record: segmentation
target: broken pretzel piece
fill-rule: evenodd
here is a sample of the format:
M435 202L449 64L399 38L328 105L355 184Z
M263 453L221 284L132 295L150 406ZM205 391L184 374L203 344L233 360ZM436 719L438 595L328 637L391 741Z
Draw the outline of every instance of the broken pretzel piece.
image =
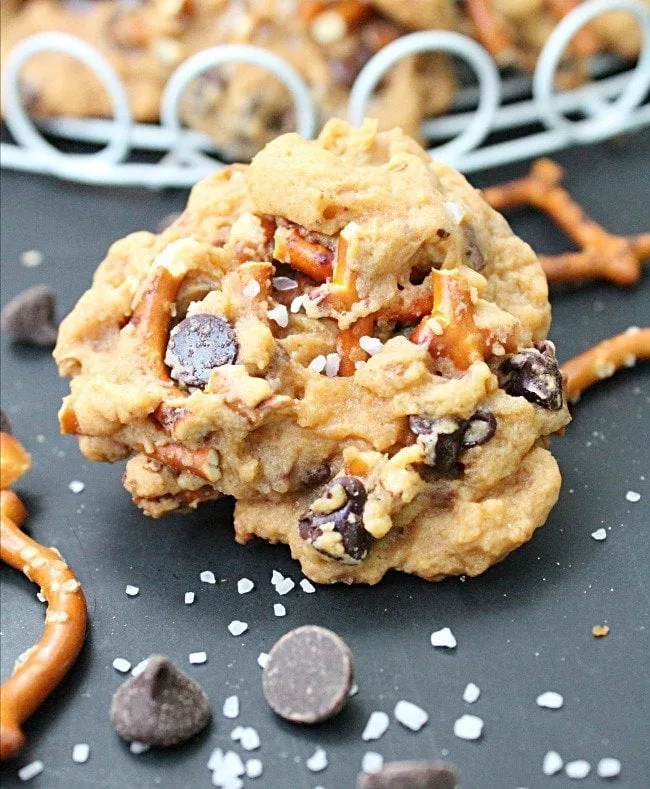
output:
M547 214L580 248L579 252L570 252L553 256L541 256L540 261L549 281L556 282L593 278L605 279L619 285L630 285L636 283L641 275L641 261L650 258L650 232L628 237L611 234L588 216L561 185L564 174L561 167L550 159L539 159L533 165L529 174L520 179L484 189L481 196L495 209L500 211L519 206L530 205Z

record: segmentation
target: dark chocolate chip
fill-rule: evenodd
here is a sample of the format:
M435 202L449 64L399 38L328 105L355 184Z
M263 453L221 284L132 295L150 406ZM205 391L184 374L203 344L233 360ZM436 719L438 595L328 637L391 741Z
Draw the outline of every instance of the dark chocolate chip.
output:
M0 431L8 434L12 434L11 424L4 410L0 409Z
M563 404L563 383L553 344L548 341L536 343L530 348L524 349L506 359L502 364L499 371L500 386L511 396L522 396L530 402L548 410L559 410Z
M166 656L154 655L149 658L145 670L136 677L131 677L123 683L113 696L110 711L110 719L119 736L128 741L136 741L158 747L168 747L184 742L205 728L210 718L210 709L207 694L195 681L179 669Z
M187 386L203 387L207 384L212 370L221 366L234 363L238 353L238 345L234 332L225 319L215 315L203 313L187 317L171 330L165 361L171 369L170 377Z
M340 490L343 489L344 501L341 505L329 512L307 510L300 518L298 527L300 536L321 552L335 559L359 561L366 557L372 542L372 536L363 527L363 511L367 498L367 493L364 485L359 479L349 476L343 476L334 479L328 484L320 498L326 501L340 496ZM340 544L343 552L333 551L330 534L340 534L340 543L335 541L335 545Z
M347 701L353 682L353 669L351 652L343 640L330 630L314 625L306 625L293 630L283 636L272 648L263 672L263 690L268 703L274 712L286 720L298 723L313 724L326 720L339 713Z
M418 442L425 451L425 462L441 475L454 476L460 472L459 457L463 447L463 439L466 427L466 422L451 417L431 418L413 415L408 418L411 429L418 437Z
M44 284L39 284L22 291L5 306L1 314L1 327L9 333L14 341L42 347L51 347L56 343L57 333L55 318L56 300L54 292L50 287Z
M462 449L464 450L485 444L494 436L497 426L497 421L493 414L489 411L479 410L468 420L462 442Z
M455 766L443 762L404 761L385 764L381 770L375 773L360 773L357 780L357 789L455 789L459 784L459 777Z

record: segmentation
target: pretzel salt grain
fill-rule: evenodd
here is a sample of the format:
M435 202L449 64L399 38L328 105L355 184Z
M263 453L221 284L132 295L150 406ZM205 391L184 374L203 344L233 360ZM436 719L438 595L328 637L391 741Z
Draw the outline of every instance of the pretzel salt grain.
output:
M600 380L610 377L617 369L633 365L637 359L650 359L650 328L639 329L633 326L625 332L603 341L565 363L561 369L566 378L567 397L571 402L576 402L584 390Z
M23 572L28 579L38 584L48 604L43 633L40 641L18 658L13 673L0 690L0 760L16 757L26 738L19 727L34 711L61 681L78 656L84 641L86 629L86 601L79 582L56 550L42 546L23 533L20 528L28 514L16 493L4 488L0 495L0 556L4 562ZM7 434L2 433L3 448Z
M635 284L641 276L641 261L650 258L650 232L628 237L611 234L589 217L560 184L564 175L562 168L550 159L539 159L533 164L529 175L517 180L484 189L481 195L492 207L499 211L517 206L530 205L547 214L580 248L579 252L540 257L540 261L549 281L556 282L590 278L602 278L619 285Z

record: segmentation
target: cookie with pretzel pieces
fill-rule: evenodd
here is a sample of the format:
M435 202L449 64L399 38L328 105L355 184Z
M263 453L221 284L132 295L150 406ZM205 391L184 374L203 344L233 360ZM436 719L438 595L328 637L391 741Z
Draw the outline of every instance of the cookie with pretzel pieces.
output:
M136 233L114 244L87 291L61 326L55 355L61 374L73 377L59 416L63 432L78 434L81 451L93 461L129 458L123 483L138 506L154 517L226 494L236 498L235 529L240 543L255 535L289 544L304 573L317 582L377 582L391 567L435 580L451 574L478 574L530 538L547 517L559 494L560 472L546 445L570 421L553 345L545 339L550 320L546 280L534 252L454 169L433 161L402 131L378 132L374 121L356 129L333 119L315 142L286 134L267 146L249 166L234 165L196 185L182 216L162 234Z

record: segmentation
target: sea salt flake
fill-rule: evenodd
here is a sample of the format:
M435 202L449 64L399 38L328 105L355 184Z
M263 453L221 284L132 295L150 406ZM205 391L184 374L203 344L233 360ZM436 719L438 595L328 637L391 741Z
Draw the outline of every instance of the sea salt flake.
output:
M373 741L379 739L385 733L389 726L390 722L388 714L382 711L373 711L368 720L361 736L363 741Z
M449 627L445 627L432 633L431 638L431 644L435 647L443 647L452 649L457 646L457 641Z
M261 287L258 281L252 278L244 287L242 292L245 297L249 298L253 298L260 293Z
M223 705L223 716L229 719L234 719L238 717L240 709L239 699L237 695L233 695L226 698Z
M208 761L207 766L208 770L212 771L216 769L218 765L222 762L223 758L223 750L217 747L212 751Z
M305 764L308 769L313 772L321 772L326 768L328 764L326 751L322 748L318 747L312 756L306 760Z
M604 541L607 537L607 532L605 528L600 528L590 534L592 538L597 541Z
M563 706L564 700L561 694L553 691L547 691L538 696L536 700L537 705L543 708L553 709L554 710L559 709Z
M357 683L353 683L349 691L348 696L348 697L352 697L358 694L359 690L359 687Z
M127 596L136 596L138 595L140 591L139 587L132 585L128 584L125 589L125 592Z
M545 776L549 776L553 775L561 771L564 765L564 763L558 752L551 750L545 754L542 765L542 770Z
M319 355L312 359L308 365L308 369L309 369L317 373L320 373L324 371L327 363L326 355Z
M273 277L272 282L273 288L279 291L287 291L295 289L298 287L298 283L293 279L283 276Z
M361 767L364 773L374 773L378 772L382 769L384 761L383 756L377 752L369 751L363 755Z
M286 328L289 322L288 313L286 306L282 304L278 304L272 309L267 311L267 315L269 319L274 321L282 328Z
M44 764L41 760L35 760L18 770L18 776L21 781L28 781L43 772Z
M316 589L314 585L307 579L302 579L300 582L301 589L306 593L309 594L315 593Z
M144 753L149 750L150 746L144 743L136 741L132 741L130 744L129 749L132 754L138 755Z
M269 657L268 653L262 652L258 655L257 661L258 665L262 668L265 668L268 662Z
M277 584L275 588L277 593L282 596L288 594L295 586L295 582L291 578L287 577Z
M283 574L278 571L274 569L272 572L271 582L273 586L275 586L283 580L284 580L284 578Z
M484 724L482 719L473 715L465 714L455 721L454 726L454 735L460 739L471 740L476 740L481 737Z
M359 346L371 356L373 356L380 352L384 347L382 342L377 338L365 335L359 339Z
M617 759L610 757L605 757L599 761L596 769L597 775L602 778L613 778L617 776L621 773L621 762Z
M239 594L246 594L253 590L255 584L249 578L243 578L238 581L237 588Z
M280 603L275 603L273 607L275 617L282 617L286 615L286 609L284 605Z
M189 654L189 660L190 664L196 665L203 664L207 662L207 653L204 651L194 652Z
M115 658L112 663L113 668L122 673L128 672L131 668L131 663L127 660L123 658Z
M444 203L444 207L446 211L456 224L460 224L465 214L465 212L461 205L455 202L450 201Z
M327 377L334 377L338 375L340 364L340 357L338 353L329 353L326 357L325 373Z
M591 770L590 764L585 760L574 760L576 761L568 762L565 766L565 772L568 777L572 779L583 779L587 777Z
M240 739L239 739L241 747L246 751L250 751L255 750L260 747L261 742L257 731L252 727L244 727L241 733Z
M231 732L231 740L235 742L239 742L241 738L244 731L244 727L238 724Z
M42 264L44 257L42 252L38 250L33 249L24 251L20 257L21 266L22 265L27 268L34 268L39 266Z
M230 787L234 781L245 773L245 767L242 760L236 752L232 751L227 751L220 759L216 760L216 765L212 768L213 772L213 776L212 781L214 785L222 787Z
M263 762L259 759L247 759L245 766L245 773L247 777L253 779L257 778L261 776L263 771Z
M394 715L397 721L412 731L418 731L428 722L428 713L413 703L405 700L399 700L394 709Z
M77 494L81 493L85 488L85 484L81 481L77 480L73 480L69 483L68 488L72 493Z
M630 490L626 493L625 497L628 502L635 503L639 501L641 497L639 493L635 491Z
M133 667L131 671L131 675L135 677L139 676L146 668L149 662L148 658L141 661Z
M44 595L39 591L36 595L37 599L42 603L46 603L46 599Z
M184 601L185 605L190 605L194 603L195 599L195 594L193 591L189 591L184 593Z
M463 700L467 703L473 703L477 701L480 695L480 688L474 683L471 682L467 684L463 693Z
M238 620L234 620L229 623L228 628L229 632L234 636L239 636L248 630L248 623Z
M214 574L211 570L207 570L200 573L200 580L205 583L210 584L216 584L216 579Z
M290 313L294 314L298 313L304 304L304 296L300 295L295 297L292 301L290 305Z
M73 746L72 755L72 760L76 763L83 764L88 760L90 752L90 745L83 743L78 743Z

